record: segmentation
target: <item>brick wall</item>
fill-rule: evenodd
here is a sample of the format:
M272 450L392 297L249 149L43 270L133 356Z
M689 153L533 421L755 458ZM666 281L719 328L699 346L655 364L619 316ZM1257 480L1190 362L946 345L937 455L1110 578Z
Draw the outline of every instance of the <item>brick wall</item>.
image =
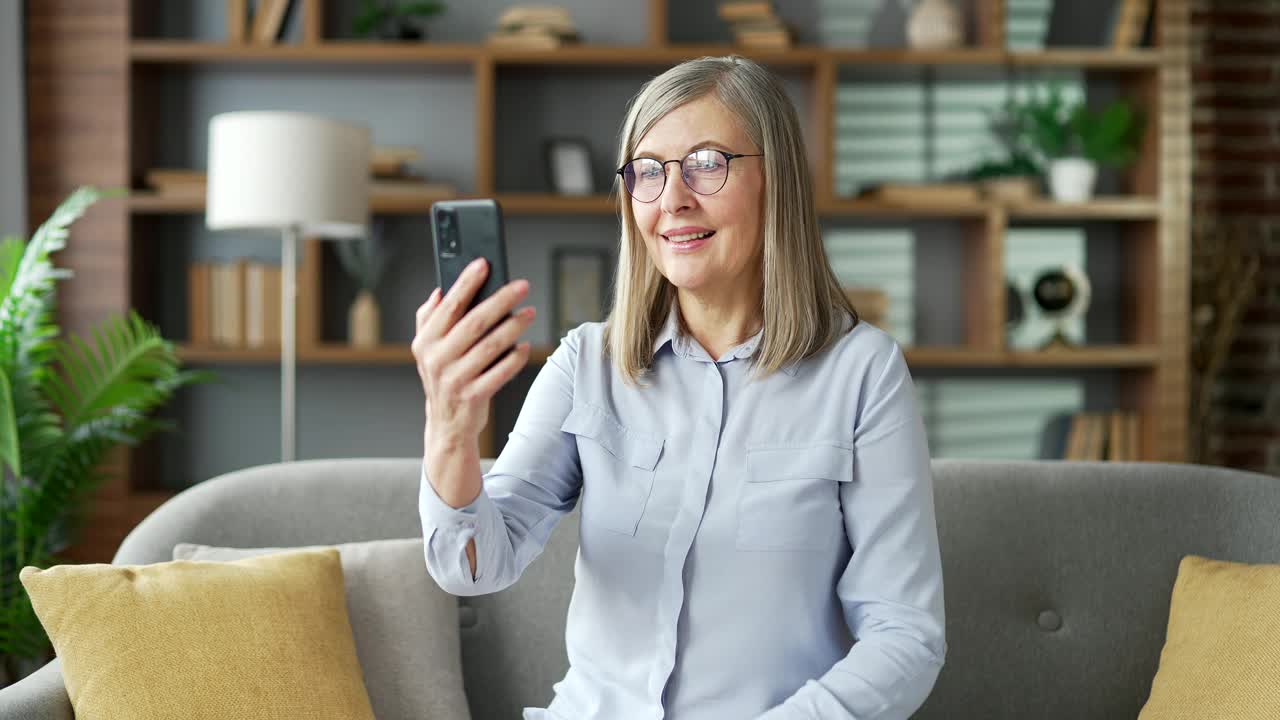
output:
M1233 235L1262 259L1256 289L1245 307L1240 328L1214 392L1212 418L1208 427L1210 452L1204 462L1280 474L1280 0L1192 0L1193 179L1193 278L1222 250L1224 236ZM1192 308L1204 302L1206 293L1197 290L1192 296Z

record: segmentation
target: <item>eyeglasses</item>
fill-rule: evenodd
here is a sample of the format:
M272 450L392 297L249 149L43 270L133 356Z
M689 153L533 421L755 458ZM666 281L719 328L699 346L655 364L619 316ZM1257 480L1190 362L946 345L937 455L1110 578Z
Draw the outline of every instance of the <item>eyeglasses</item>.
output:
M682 160L659 161L653 158L637 158L630 161L615 172L621 176L627 192L637 201L647 203L657 200L666 186L666 164L679 162L681 168L681 175L685 183L693 192L703 195L711 195L723 188L727 180L729 162L739 157L762 157L763 154L738 154L712 149L700 149L691 153Z

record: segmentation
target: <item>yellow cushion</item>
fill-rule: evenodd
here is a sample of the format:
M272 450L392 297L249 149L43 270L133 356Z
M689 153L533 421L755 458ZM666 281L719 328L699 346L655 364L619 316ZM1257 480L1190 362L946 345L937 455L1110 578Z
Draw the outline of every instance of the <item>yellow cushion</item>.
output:
M289 718L374 720L349 625L338 549L330 548L290 551L229 562L177 561L143 565L62 565L43 570L31 566L21 569L20 578L61 661L64 680L77 720L153 720L157 718L212 719Z
M1214 719L1248 720L1280 717L1280 565L1225 562L1192 555L1182 559L1173 591L1167 637L1149 699L1140 714L1139 720Z

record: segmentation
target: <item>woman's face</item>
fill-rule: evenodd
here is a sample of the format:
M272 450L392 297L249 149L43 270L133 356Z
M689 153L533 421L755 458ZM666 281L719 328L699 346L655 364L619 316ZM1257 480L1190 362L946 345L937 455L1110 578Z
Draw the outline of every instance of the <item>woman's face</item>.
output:
M730 161L725 185L717 192L708 196L693 192L681 176L679 163L666 164L667 179L659 199L646 203L631 199L633 213L649 254L659 271L677 288L714 295L728 289L755 288L759 254L762 243L763 177L763 157L742 157ZM718 99L708 96L676 108L656 123L637 145L634 157L651 157L661 161L683 159L695 150L710 149L749 154L760 152L733 119L731 113ZM707 238L680 245L672 239L685 239L693 233L711 233Z

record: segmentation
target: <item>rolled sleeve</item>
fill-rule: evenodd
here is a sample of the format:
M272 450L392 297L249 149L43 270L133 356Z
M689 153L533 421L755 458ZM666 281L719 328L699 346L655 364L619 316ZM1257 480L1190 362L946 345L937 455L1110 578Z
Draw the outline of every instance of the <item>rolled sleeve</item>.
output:
M427 477L424 464L420 482L419 510L424 530L424 549L428 571L442 589L457 595L474 594L485 577L485 570L490 564L480 562L480 548L491 545L477 540L477 571L473 579L465 548L472 537L489 537L504 524L499 510L483 488L475 500L460 509L447 504L437 493Z
M886 720L910 717L927 699L943 665L946 653L943 584L927 438L916 403L912 382L900 349L894 344L878 381L872 387L854 434L854 481L841 485L840 496L846 530L853 554L836 587L847 622L856 641L849 653L820 678L809 681L783 704L758 717L769 720L804 718L815 720Z
M540 553L559 519L575 506L581 487L581 472L573 437L560 430L573 402L573 383L578 337L576 330L565 337L535 378L504 448L482 480L482 490L472 502L461 508L450 507L436 492L423 469L418 508L423 528L425 561L429 572L443 590L456 595L480 595L499 591L515 583L527 565ZM476 573L473 579L465 547L474 538L476 547Z

